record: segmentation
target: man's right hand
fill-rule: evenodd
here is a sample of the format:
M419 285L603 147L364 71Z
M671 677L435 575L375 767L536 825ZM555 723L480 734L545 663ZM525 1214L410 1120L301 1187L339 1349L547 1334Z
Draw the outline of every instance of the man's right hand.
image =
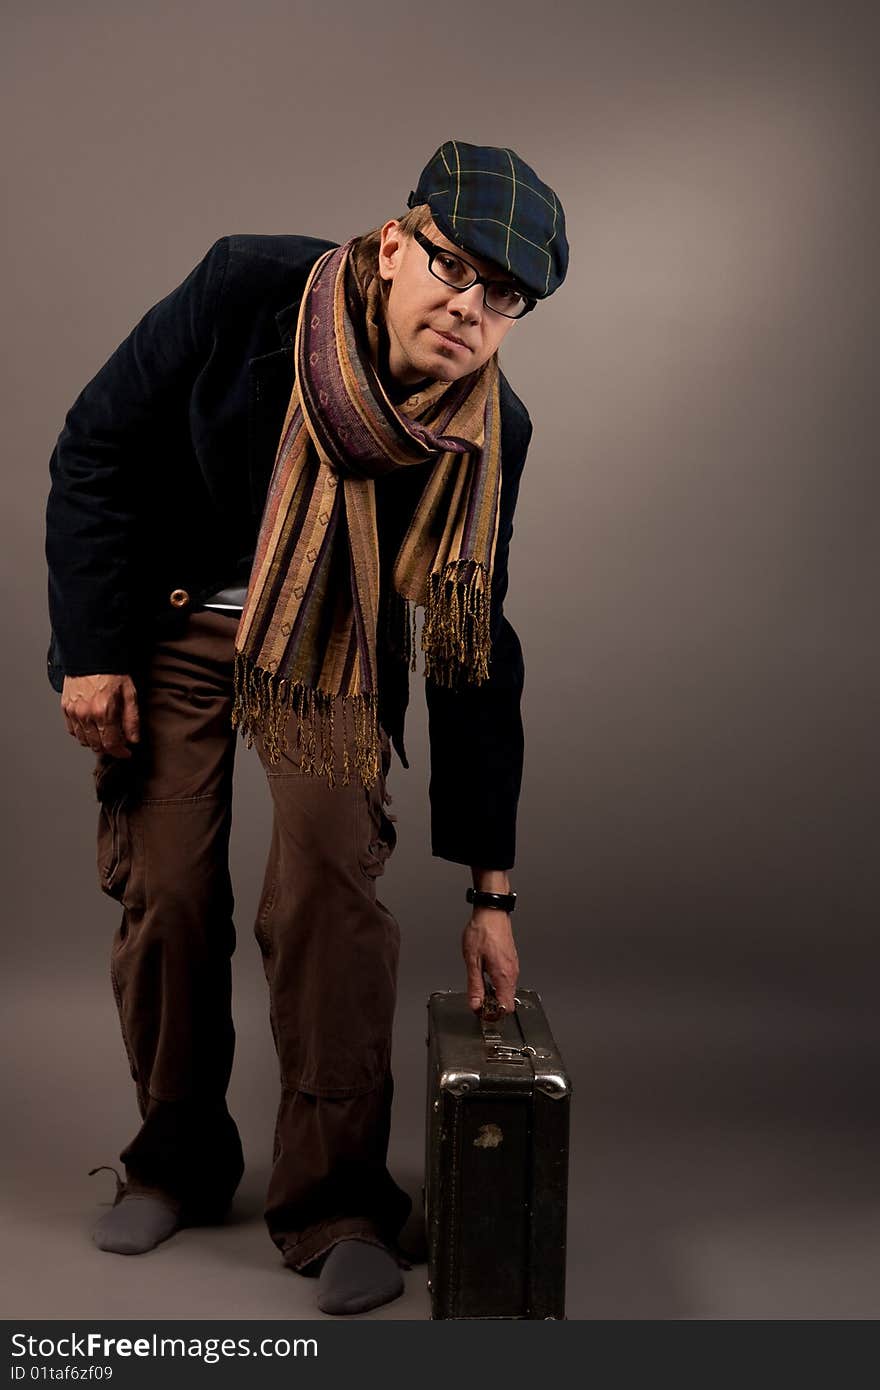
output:
M69 732L81 745L117 758L129 758L132 754L127 744L139 742L139 715L136 689L130 676L118 674L96 674L64 678L61 700L62 710Z

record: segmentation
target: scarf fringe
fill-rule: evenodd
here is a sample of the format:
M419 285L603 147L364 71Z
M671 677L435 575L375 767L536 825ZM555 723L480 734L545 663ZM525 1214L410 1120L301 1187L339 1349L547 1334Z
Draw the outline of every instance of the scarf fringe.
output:
M238 728L248 749L259 736L269 763L275 765L290 751L286 725L292 712L297 718L296 751L301 750L300 768L308 775L326 777L330 789L338 784L334 735L336 707L340 707L342 715L343 785L349 785L353 771L358 774L364 787L370 789L375 785L379 772L378 708L376 695L372 692L338 697L297 681L292 683L255 664L239 650L234 658L234 697L231 721L233 729ZM354 768L350 755L347 722L350 716L354 727Z
M488 664L490 652L490 576L481 563L460 559L447 565L442 573L432 573L429 577L425 617L422 633L422 648L425 652L425 676L440 685L454 688L463 674L469 683L479 685L488 679ZM473 567L470 577L462 581L459 573L468 566Z
M233 729L238 728L248 749L260 736L268 763L275 766L290 749L286 730L291 714L297 715L296 751L301 751L300 768L306 775L325 776L330 788L338 784L334 737L336 709L342 709L342 785L348 785L356 772L365 788L373 788L379 773L378 702L375 692L336 696L298 681L292 683L253 663L243 652L234 652L234 697L231 721ZM470 561L457 561L447 566L442 574L430 574L421 645L425 655L425 676L443 687L456 688L461 677L477 685L488 679L490 599L489 581L483 566ZM416 605L403 598L403 656L411 671L416 672ZM349 717L354 728L354 755L352 764L348 734ZM460 572L468 564L473 568L469 577L462 582Z

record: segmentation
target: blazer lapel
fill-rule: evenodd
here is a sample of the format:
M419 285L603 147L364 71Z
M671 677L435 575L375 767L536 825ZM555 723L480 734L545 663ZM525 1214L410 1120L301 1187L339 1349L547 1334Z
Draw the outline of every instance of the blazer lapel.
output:
M248 366L248 439L251 507L255 519L260 522L286 411L294 381L294 335L301 296L274 316L283 347L250 359Z

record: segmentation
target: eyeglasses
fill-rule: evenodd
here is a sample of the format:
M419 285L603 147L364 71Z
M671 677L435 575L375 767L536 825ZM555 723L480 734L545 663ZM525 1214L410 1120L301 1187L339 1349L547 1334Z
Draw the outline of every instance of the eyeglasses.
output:
M511 282L489 279L478 274L475 268L466 260L445 248L433 243L416 229L412 235L428 254L430 273L447 285L463 292L476 284L482 285L484 305L493 311L509 318L520 318L535 308L537 300L526 295Z

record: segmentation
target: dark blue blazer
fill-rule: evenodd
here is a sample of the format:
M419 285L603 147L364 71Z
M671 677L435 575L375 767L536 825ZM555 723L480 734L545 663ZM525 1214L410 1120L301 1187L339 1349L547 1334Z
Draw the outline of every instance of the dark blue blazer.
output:
M299 305L310 267L334 243L292 235L237 235L220 238L179 286L149 310L74 401L51 456L46 548L49 574L49 680L60 692L65 674L125 673L141 679L155 638L185 625L187 612L224 585L248 580L259 524L294 374L293 339ZM532 427L527 411L501 374L502 494L492 590L490 680L481 686L452 691L425 680L429 725L432 854L459 863L490 868L512 868L523 759L523 735L520 707L525 672L519 638L503 612L514 511ZM376 484L383 586L430 463L388 474ZM405 667L380 650L379 715L404 765L408 766L403 739L409 685ZM174 590L185 590L190 602L181 610L169 603Z

